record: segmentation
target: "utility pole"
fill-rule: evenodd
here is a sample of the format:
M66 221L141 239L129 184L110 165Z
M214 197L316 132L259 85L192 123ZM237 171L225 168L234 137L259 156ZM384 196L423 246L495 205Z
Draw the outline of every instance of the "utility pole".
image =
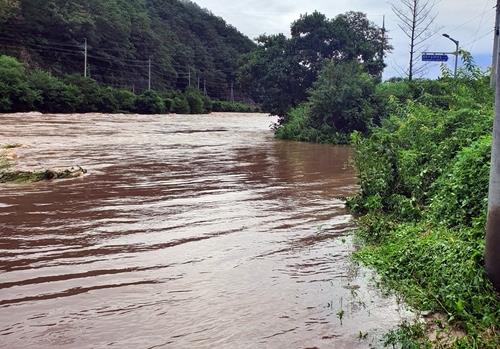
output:
M199 75L198 74L197 85L198 90L200 90L200 79L201 79Z
M188 81L188 86L191 87L191 69L189 66L188 71L188 77L189 83Z
M498 58L498 51L499 41L500 27L499 29L500 21L500 7L498 4L496 7L496 16L494 32L494 39L493 56L492 54L493 59L491 75L490 86L495 89L496 83L497 66Z
M386 32L385 21L385 15L383 15L382 33L381 50L380 55L380 59L382 64L382 68L384 65L384 61L385 43L385 36ZM383 75L383 69L381 69L379 77L380 79L380 81L382 81Z
M84 77L87 78L87 75L88 55L87 38L85 38L84 43Z
M234 83L235 82L231 81L231 102L234 103Z
M149 58L148 63L148 90L151 90L151 58Z
M499 57L500 52L497 45L497 50L494 54L496 55L496 73L495 110L495 116L493 128L493 136L491 158L491 167L489 187L488 208L488 214L486 232L486 239L485 262L486 271L495 288L500 292L500 73ZM500 33L496 30L495 39L498 43ZM500 12L497 11L497 20L499 22ZM500 0L497 0L497 9L500 7Z
M207 96L206 79L204 79L204 96Z

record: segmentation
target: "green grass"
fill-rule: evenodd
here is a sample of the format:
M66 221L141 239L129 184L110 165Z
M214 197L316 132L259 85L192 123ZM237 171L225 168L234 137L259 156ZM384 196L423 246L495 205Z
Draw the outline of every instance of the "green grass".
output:
M476 75L453 82L453 89L449 88L449 80L437 81L434 87L444 86L441 97L439 88L432 93L433 98L408 101L392 100L391 115L367 136L354 135L355 159L361 189L359 195L349 200L348 206L360 216L358 234L363 246L353 257L378 271L384 287L395 292L417 311L442 315L443 336L448 332L456 334L437 342L432 337L433 328L427 324L402 324L400 328L388 334L386 344L406 348L500 348L500 299L484 271L485 228L490 162L491 162L492 98L487 76Z

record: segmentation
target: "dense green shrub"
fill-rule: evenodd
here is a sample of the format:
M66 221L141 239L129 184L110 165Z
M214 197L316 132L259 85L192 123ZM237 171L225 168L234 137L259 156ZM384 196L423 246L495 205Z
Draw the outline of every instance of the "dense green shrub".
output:
M121 89L113 89L114 99L116 100L118 107L119 111L124 112L128 112L133 111L135 107L136 95L130 91L129 90Z
M191 114L201 114L205 112L204 107L204 103L202 94L197 90L193 89L188 89L185 93L185 97L189 105L189 109Z
M12 57L1 55L0 58L0 112L21 111L29 111L33 109L36 102L38 102L40 98L39 94L35 91L31 89L27 82L26 73L22 64Z
M453 161L448 171L436 181L432 201L430 205L431 212L435 221L440 221L452 227L461 225L464 226L472 226L474 222L480 227L484 227L486 224L487 203L492 141L490 134L481 138L469 146L462 149ZM480 233L479 239L483 236L482 228L478 233Z
M173 98L172 110L174 113L181 114L189 114L190 112L190 106L188 102L188 101L184 95L179 95Z
M399 81L382 84L376 91L386 98L389 116L367 136L354 133L355 160L360 182L360 194L347 203L354 211L365 214L359 219L359 235L368 244L355 255L361 260L377 269L386 285L397 291L412 305L421 310L442 312L453 326L465 331L466 335L455 342L453 348L496 348L500 346L498 327L500 323L500 301L484 272L484 234L490 161L492 118L492 95L486 75L459 73L459 79L443 78L437 81L417 81L410 83ZM409 328L389 338L392 344L410 339L404 334ZM412 347L418 348L418 339Z
M246 113L250 113L257 112L260 110L256 106L249 104L241 102L234 102L218 100L214 100L212 103L212 112L229 112Z
M31 73L28 77L30 88L38 92L40 96L40 99L36 101L34 106L37 110L42 112L65 113L72 113L78 110L78 106L82 104L82 96L79 88L71 84L66 84L62 81L48 73L43 71L38 70Z
M287 121L277 128L275 132L276 136L281 139L301 141L303 142L326 143L347 144L350 138L344 134L337 132L332 128L327 125L324 125L319 129L312 126L310 118L310 105L306 103L299 106L293 109L289 112Z
M311 121L314 127L320 128L325 125L332 129L342 133L349 133L353 131L357 131L366 132L371 124L375 111L373 102L373 98L375 91L375 80L369 74L365 73L360 65L356 63L346 63L340 64L328 63L322 71L318 79L314 84L310 94L309 101L311 105L310 114Z
M145 92L138 96L135 102L135 111L140 114L161 114L165 112L165 104L163 100L155 91L150 90Z

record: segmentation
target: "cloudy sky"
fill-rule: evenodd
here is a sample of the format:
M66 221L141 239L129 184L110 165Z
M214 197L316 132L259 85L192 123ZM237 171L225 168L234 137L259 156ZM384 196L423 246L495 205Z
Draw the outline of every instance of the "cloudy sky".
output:
M289 33L290 23L304 13L310 13L317 10L331 17L352 10L365 12L371 21L381 25L383 17L386 14L386 24L394 49L387 61L388 66L385 73L386 78L394 76L401 76L407 64L409 50L407 41L398 26L397 19L391 10L390 2L385 0L309 0L305 1L285 0L194 0L199 5L210 10L216 15L220 16L252 39L262 34ZM454 51L454 44L440 35L446 33L460 41L461 47L471 52L477 63L484 67L491 65L491 57L496 0L436 0L436 10L437 18L431 32L436 34L427 42L426 47L429 51ZM427 65L427 76L434 77L438 75L439 69L439 63L432 63ZM454 59L450 56L450 68Z

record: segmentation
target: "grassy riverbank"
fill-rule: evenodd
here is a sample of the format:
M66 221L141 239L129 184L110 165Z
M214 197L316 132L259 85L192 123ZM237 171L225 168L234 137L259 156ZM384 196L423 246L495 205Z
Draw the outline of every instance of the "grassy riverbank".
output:
M500 303L498 295L485 275L483 258L493 111L492 106L493 97L488 78L472 66L461 72L459 80L446 77L434 83L412 85L406 82L396 82L386 86L389 98L389 116L367 136L356 134L352 137L356 152L355 161L359 173L361 193L349 201L350 208L360 215L358 235L365 245L354 257L377 270L382 277L383 285L401 295L406 302L427 314L427 324L407 324L387 336L387 345L399 343L405 348L496 348L500 347ZM413 98L411 92L419 86L419 98ZM409 99L400 98L406 95Z

